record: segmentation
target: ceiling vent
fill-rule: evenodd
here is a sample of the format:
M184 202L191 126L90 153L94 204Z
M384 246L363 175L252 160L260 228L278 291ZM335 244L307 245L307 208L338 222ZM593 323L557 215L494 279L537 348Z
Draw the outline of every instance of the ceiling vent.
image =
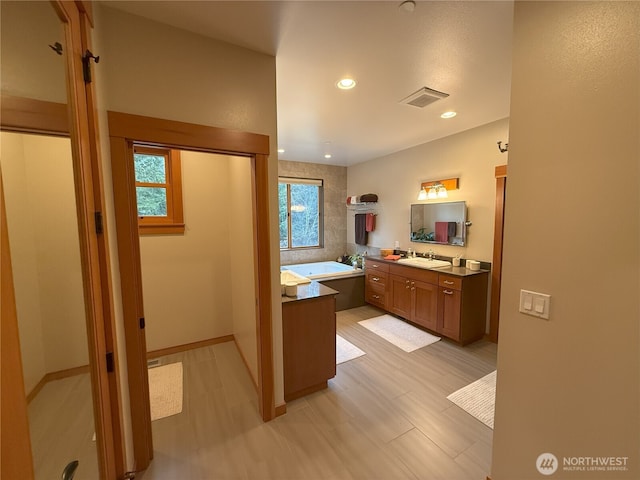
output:
M441 92L425 87L424 87L405 98L399 102L402 103L414 106L420 108L422 108L440 99L446 98L450 95L442 92Z

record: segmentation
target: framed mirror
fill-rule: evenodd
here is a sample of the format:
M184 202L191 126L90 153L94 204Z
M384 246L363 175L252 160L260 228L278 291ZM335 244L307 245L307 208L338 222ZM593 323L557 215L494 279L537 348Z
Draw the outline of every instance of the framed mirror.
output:
M418 204L411 204L411 230L410 239L412 242L459 246L464 246L466 242L467 212L466 204L463 200L457 202L453 202Z

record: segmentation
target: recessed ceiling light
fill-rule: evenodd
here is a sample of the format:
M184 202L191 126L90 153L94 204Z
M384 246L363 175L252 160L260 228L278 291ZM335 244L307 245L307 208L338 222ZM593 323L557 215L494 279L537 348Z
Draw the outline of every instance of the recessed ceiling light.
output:
M340 89L346 90L354 88L356 85L356 81L350 78L343 78L337 82L337 87Z
M457 114L457 112L453 111L448 111L441 114L441 118L446 119L452 118L456 116Z
M325 154L324 157L325 159L329 159L333 157L332 156L331 154Z
M285 151L284 149L280 148L276 151L279 153L284 153Z

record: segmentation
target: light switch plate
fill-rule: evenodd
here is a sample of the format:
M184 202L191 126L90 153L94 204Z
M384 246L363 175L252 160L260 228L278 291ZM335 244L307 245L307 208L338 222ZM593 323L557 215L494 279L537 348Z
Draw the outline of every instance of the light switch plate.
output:
M549 320L550 299L550 295L521 289L520 294L519 311L522 313L544 319Z

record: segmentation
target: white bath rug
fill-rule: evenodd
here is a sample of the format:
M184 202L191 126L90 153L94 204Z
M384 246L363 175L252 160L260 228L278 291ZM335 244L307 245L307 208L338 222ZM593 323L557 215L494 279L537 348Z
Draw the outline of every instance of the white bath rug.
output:
M489 427L493 429L494 423L495 398L496 386L496 371L493 372L466 386L449 395L447 398L461 408L482 422Z
M340 364L359 357L367 354L362 350L339 335L336 335L336 364Z
M182 362L177 362L148 369L151 418L152 421L177 414L182 412L183 404L183 367Z
M439 341L440 337L432 335L390 315L384 315L376 317L358 322L359 324L393 344L406 352L410 352Z

